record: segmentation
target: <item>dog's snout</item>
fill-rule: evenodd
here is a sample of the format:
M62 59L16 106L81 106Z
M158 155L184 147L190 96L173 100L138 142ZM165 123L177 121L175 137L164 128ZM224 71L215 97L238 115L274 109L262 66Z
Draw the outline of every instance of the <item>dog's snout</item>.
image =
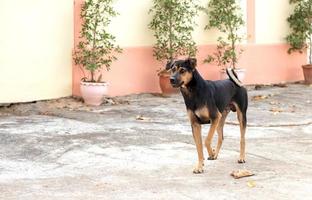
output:
M174 77L170 77L170 82L171 84L175 84L175 78Z

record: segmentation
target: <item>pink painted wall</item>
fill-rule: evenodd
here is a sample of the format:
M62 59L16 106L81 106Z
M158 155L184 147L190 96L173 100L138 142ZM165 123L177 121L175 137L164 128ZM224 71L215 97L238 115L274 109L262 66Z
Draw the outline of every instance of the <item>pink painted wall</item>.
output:
M298 53L290 55L286 52L289 47L287 44L273 44L269 45L259 44L255 45L251 44L246 46L246 50L242 56L240 64L243 67L247 69L245 84L266 84L284 82L292 82L296 81L303 80L303 77L301 65L306 64L306 54L300 54Z
M288 45L286 44L268 44L264 45L254 44L248 44L241 47L244 51L239 61L238 66L242 68L246 69L246 74L244 82L246 84L265 84L285 82L292 82L302 80L303 76L301 66L306 63L306 54L294 54L290 55L287 53ZM219 79L220 75L219 71L220 67L210 64L204 64L203 61L207 55L215 51L216 46L214 45L199 46L199 51L197 57L199 66L198 68L202 75L207 79L215 80Z
M287 55L288 44L257 44L251 43L243 46L244 52L240 59L239 66L246 69L246 73L245 84L264 84L284 82L290 82L303 80L301 65L306 63L306 54L297 54ZM152 55L152 46L145 46L143 47L129 47L125 48L122 54L118 56L118 61L114 62L109 72L104 72L103 80L110 82L109 95L114 96L136 93L153 92L161 92L158 83L157 70L163 65L155 60ZM198 47L199 51L197 55L198 63L198 68L200 72L206 79L215 80L219 79L219 67L202 63L207 55L212 53L215 49L216 45L202 45ZM75 44L77 44L79 39L79 34L81 21L79 15L80 7L82 0L75 0L75 11ZM78 67L73 65L73 95L80 95L79 84L82 75L81 71ZM248 26L248 33L252 35L250 42L254 42L254 26ZM254 9L254 0L250 0L249 9ZM249 21L253 23L255 16L251 16Z
M109 90L109 95L113 96L120 95L130 94L134 93L151 92L160 92L159 87L157 83L158 80L157 71L160 68L161 64L154 60L152 54L152 48L146 47L139 47L135 48L124 48L123 53L118 56L118 60L114 62L109 72L103 70L103 80L107 81L110 85ZM79 68L80 67L74 66L73 71L74 74L73 95L80 95L79 88L79 83L83 75L83 74Z
M285 81L290 82L301 80L303 79L301 65L305 63L306 59L306 54L296 54L288 55L287 50L288 46L284 44L270 45L250 45L252 44L243 46L244 50L245 50L240 60L239 66L246 69L246 77L244 83L247 84L262 84L277 83ZM125 48L122 54L118 57L118 61L113 64L110 72L104 72L103 80L110 82L109 95L114 96L136 93L153 92L161 92L158 83L157 70L163 65L155 60L152 55L152 47L137 47L135 48ZM215 80L219 79L219 69L217 66L205 64L203 62L207 54L214 51L215 45L199 46L199 51L197 56L198 62L198 69L200 72L206 79ZM81 70L77 66L73 66L73 95L80 95L79 88L79 83L82 76Z

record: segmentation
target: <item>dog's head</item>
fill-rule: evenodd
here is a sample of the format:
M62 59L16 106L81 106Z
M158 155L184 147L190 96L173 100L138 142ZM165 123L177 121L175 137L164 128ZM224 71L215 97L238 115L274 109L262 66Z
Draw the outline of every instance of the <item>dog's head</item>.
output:
M180 60L168 62L166 66L166 69L171 72L170 81L171 85L174 87L184 87L191 81L193 77L193 73L195 69L197 64L197 60L194 58L189 58L185 60Z

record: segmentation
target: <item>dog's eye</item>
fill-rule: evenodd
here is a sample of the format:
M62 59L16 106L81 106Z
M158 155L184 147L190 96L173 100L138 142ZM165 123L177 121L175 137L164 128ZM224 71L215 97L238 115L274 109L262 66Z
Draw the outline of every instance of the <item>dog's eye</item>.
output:
M187 71L185 69L181 69L180 72L182 74L183 74Z

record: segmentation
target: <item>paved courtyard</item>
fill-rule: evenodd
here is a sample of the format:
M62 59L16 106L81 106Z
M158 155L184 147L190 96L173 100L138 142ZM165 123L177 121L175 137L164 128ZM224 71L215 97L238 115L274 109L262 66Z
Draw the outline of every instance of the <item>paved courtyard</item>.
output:
M205 170L203 174L193 174L192 170L197 158L194 144L182 97L178 94L166 97L154 94L145 94L107 99L106 103L99 107L86 107L78 99L68 98L56 100L1 106L0 111L0 199L54 199L136 199L176 199L180 200L195 199L301 199L312 199L312 86L298 84L291 85L267 86L249 89L248 127L246 135L247 149L246 164L236 163L239 155L239 129L235 114L230 114L225 127L225 139L217 161L205 161ZM236 180L230 176L231 171L239 169L248 169L256 175ZM203 136L207 135L209 124L203 128Z

